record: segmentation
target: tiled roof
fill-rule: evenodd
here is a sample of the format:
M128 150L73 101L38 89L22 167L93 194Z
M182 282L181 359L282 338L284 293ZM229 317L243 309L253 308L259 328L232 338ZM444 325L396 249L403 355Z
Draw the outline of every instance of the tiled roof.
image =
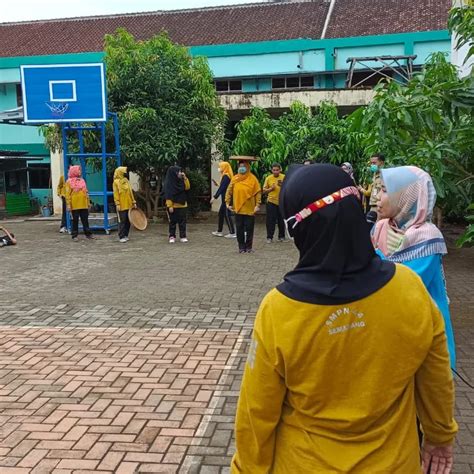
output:
M164 30L168 32L174 42L188 46L251 42L305 38L320 39L330 3L323 0L312 1L283 3L259 3L209 8L115 15L13 23L0 23L0 57L44 55L80 52L103 51L104 34L113 33L118 27L124 27L138 39L146 39ZM335 6L326 37L348 37L403 32L445 29L450 0L336 0Z
M448 13L453 0L336 0L326 36L327 38L350 37L418 31L442 30L447 28Z

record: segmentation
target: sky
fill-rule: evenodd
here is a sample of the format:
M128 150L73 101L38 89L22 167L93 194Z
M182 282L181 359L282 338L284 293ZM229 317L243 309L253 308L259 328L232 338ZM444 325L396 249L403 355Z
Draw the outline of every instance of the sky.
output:
M223 5L251 3L259 0L135 0L20 0L0 0L0 22L7 22L83 16L162 10L194 8Z

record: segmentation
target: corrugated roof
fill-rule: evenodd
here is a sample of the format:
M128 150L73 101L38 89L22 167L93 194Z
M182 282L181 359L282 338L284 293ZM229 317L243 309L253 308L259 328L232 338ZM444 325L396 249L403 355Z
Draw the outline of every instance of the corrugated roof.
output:
M309 2L271 3L260 3L208 8L63 19L0 24L0 57L27 56L98 51L103 51L104 35L113 32L120 27L124 27L138 39L146 39L165 30L174 42L189 46L252 42L305 38L320 39L330 3L322 0ZM337 0L326 36L330 38L445 29L450 0Z

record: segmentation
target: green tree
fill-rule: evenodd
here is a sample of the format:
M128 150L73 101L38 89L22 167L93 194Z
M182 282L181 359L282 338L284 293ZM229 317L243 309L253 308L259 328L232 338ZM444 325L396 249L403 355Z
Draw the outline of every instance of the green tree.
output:
M439 198L439 208L444 210L447 214L462 216L472 199L474 178L474 163L472 159L474 152L474 83L472 78L462 79L458 78L456 68L448 62L442 53L436 53L429 58L421 73L417 74L405 85L392 81L388 83L381 83L377 86L374 100L365 109L359 109L349 117L352 132L359 133L368 155L376 151L384 152L392 165L415 165L429 172L433 179Z
M474 55L474 0L465 0L464 5L459 7L455 7L450 10L448 21L448 27L451 33L455 33L457 35L456 48L460 49L466 45L468 45L467 56L466 54L465 63Z
M205 58L192 58L186 48L173 44L164 32L146 41L136 41L132 35L122 28L115 33L105 37L105 60L107 68L107 80L109 108L119 114L121 146L125 164L141 177L141 188L138 194L146 204L149 216L157 213L161 181L166 168L176 163L194 170L207 168L212 143L219 143L222 139L226 115L219 103L212 81L212 75ZM149 182L156 178L158 186L152 188Z

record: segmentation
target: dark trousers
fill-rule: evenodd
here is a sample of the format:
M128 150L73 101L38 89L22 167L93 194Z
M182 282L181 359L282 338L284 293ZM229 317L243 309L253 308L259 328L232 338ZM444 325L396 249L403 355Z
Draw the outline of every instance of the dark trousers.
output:
M234 234L235 230L231 213L224 202L220 206L219 210L218 219L218 232L222 232L224 223L224 219L225 220L228 227L229 231L230 234Z
M62 204L62 214L61 223L60 227L62 228L66 227L66 216L67 208L66 201L65 197L62 196L61 198Z
M130 229L130 222L128 212L128 210L122 210L124 211L119 211L119 216L120 220L118 228L118 235L120 239L127 237L128 237Z
M78 231L79 217L81 220L83 229L86 236L93 235L89 227L88 216L89 214L88 209L79 209L75 210L72 210L72 238L78 237Z
M252 249L253 239L255 220L255 216L246 215L242 214L236 214L235 216L236 224L237 242L238 240L239 250L247 251Z
M278 224L278 239L285 239L285 227L282 215L281 214L279 206L269 202L267 202L266 209L266 221L267 235L267 239L273 239L274 234L275 230L276 224Z
M176 227L178 224L179 230L180 238L186 238L186 214L187 208L174 208L174 212L169 214L170 221L169 226L169 237L173 237L176 238Z

